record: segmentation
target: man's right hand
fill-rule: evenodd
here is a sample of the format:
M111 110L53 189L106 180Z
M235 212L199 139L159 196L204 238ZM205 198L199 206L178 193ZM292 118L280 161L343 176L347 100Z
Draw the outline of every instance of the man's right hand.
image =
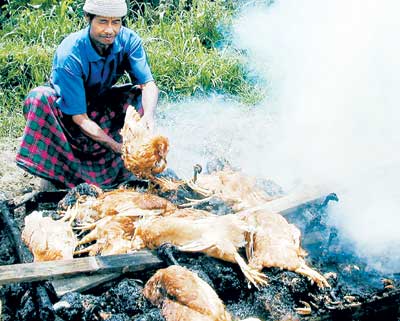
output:
M114 152L118 154L122 154L122 144L115 141L114 142L116 143L112 144L112 145L110 149L114 151Z
M86 113L85 114L73 115L72 118L73 122L79 126L83 133L97 142L108 148L114 152L120 154L122 153L122 144L117 142L106 134L100 127L100 126L89 118Z

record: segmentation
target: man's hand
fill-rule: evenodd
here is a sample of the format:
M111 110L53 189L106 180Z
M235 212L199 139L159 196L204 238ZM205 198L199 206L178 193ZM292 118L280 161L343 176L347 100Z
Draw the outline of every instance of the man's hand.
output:
M154 118L153 114L147 113L141 118L140 123L144 125L143 126L147 128L152 132L154 131Z
M72 116L72 121L79 126L83 133L91 138L97 142L105 146L111 150L116 153L121 154L122 150L122 144L117 142L106 134L100 127L100 126L89 118L86 113Z
M118 154L122 154L122 144L115 141L113 141L115 142L111 144L110 147L111 150Z

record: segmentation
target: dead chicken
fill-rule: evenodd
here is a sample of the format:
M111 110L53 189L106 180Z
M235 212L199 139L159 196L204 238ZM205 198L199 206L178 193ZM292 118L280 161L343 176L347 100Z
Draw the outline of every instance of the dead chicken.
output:
M77 251L73 254L80 254L87 253L91 256L100 255L123 254L130 252L132 248L131 239L134 233L134 219L131 217L107 216L95 223L95 227L76 244L79 246L95 241L95 243L87 247Z
M188 182L188 186L198 193L206 197L204 200L191 200L186 206L194 205L205 201L213 197L218 197L232 206L235 212L256 206L270 201L275 198L268 195L260 188L257 185L256 179L234 170L228 167L210 174L198 175L200 170L195 165L195 172L194 179Z
M297 227L288 223L286 219L280 214L260 210L243 216L242 217L252 228L251 232L247 234L247 241L246 251L249 262L249 266L253 269L260 271L265 267L276 267L289 270L306 276L316 283L320 287L331 287L326 279L319 273L307 265L304 258L307 254L300 246L300 240L301 234Z
M97 211L93 209L93 205L97 202L97 198L92 196L81 196L76 203L72 207L68 207L66 211L60 213L62 216L64 221L68 221L71 225L74 223L78 225L84 225L91 224L100 219L101 219L100 215Z
M177 209L174 211L168 212L162 216L168 216L178 218L182 218L195 220L210 217L217 217L217 215L212 213L208 211L198 209L190 208L185 208L181 209Z
M129 215L133 213L152 214L148 211L155 211L152 213L164 213L176 210L176 206L166 199L153 194L140 192L129 190L120 189L104 193L97 198L97 202L93 205L93 209L100 213L102 217L109 215Z
M121 216L128 216L137 217L149 215L156 215L176 210L176 206L164 198L148 193L136 192L138 191L124 189L112 190L114 191L105 192L96 198L92 197L85 197L85 201L78 201L73 207L68 209L64 215L65 219L72 221L76 220L78 224L84 227L89 227L97 221L107 216L112 216L116 215Z
M179 250L187 252L200 252L215 258L238 264L247 279L256 286L267 284L265 275L248 266L242 257L238 254L238 248L245 246L245 233L249 227L236 215L216 216L212 214L199 218L195 218L188 212L188 217L174 213L168 216L143 219L137 222L136 227L135 234L133 242L138 246L142 246L151 249L156 248L166 243L170 243L176 246Z
M34 256L34 261L46 261L68 259L72 259L74 250L77 245L77 239L72 230L71 225L67 222L60 220L55 221L49 217L43 217L41 212L35 211L25 217L25 226L22 232L22 239Z
M75 229L85 231L90 230L90 232L79 241L78 245L83 245L95 241L95 243L85 248L75 252L75 254L89 253L89 255L123 254L128 252L132 249L131 241L135 228L135 222L141 217L164 214L176 211L176 206L167 200L158 196L152 194L120 189L101 194L95 201L91 200L89 206L83 211L85 204L81 203L70 210L78 212L79 222L85 222ZM89 214L91 219L97 218L91 222L84 217ZM74 215L69 215L70 220ZM98 214L92 216L93 212Z
M165 169L167 163L166 158L169 147L169 143L167 138L163 136L154 136L151 132L140 120L140 116L133 107L129 107L126 113L125 122L121 132L123 139L122 156L126 168L139 178L151 178L160 173Z
M226 310L224 305L215 292L205 281L198 277L196 273L192 272L185 268L177 265L172 265L167 268L158 270L147 282L143 292L145 297L152 303L162 310L162 314L167 321L231 321L231 317Z

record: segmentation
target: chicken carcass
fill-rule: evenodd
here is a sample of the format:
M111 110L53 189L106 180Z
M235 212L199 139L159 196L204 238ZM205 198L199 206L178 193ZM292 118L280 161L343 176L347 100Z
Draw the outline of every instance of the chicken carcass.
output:
M169 147L169 143L167 138L159 135L157 136L153 135L149 129L140 121L140 116L133 107L129 107L126 113L124 125L121 131L121 134L123 138L122 157L126 168L139 178L151 178L156 174L161 173L165 168L167 163L166 158Z
M102 217L109 215L132 215L135 213L146 215L158 213L163 213L176 210L176 206L166 199L153 194L139 192L132 190L119 189L104 193L97 198L97 202L93 205L93 209L100 213Z
M190 206L205 201L212 197L218 197L232 206L235 212L256 206L270 201L275 198L270 196L257 186L257 183L255 178L245 175L239 171L235 171L229 168L225 168L225 169L207 174L196 176L196 179L188 182L189 187L200 194L206 197L206 199L200 200L193 200L185 205Z
M138 244L150 249L154 249L166 243L170 243L176 246L180 250L186 252L200 252L215 258L238 264L247 279L256 286L266 284L266 279L265 275L248 266L242 257L237 253L239 248L245 246L245 233L247 230L247 224L242 221L239 216L233 214L222 216L210 215L200 216L200 218L193 217L193 214L188 213L188 218L177 213L167 216L150 218L137 221L134 239L134 243Z
M123 189L113 190L114 191L105 192L96 198L92 197L85 197L65 212L64 217L71 221L76 220L79 225L90 226L97 221L107 216L112 216L116 215L121 216L129 216L136 217L150 215L156 215L176 210L176 206L166 199L149 193L143 193L132 190Z
M252 227L251 232L248 233L248 239L246 251L250 267L259 271L266 267L276 267L289 270L306 276L316 283L321 287L330 287L326 279L319 273L308 266L303 258L308 254L300 247L300 240L301 234L298 228L291 224L281 215L276 213L272 213L264 210L260 210L247 214L243 217L248 224Z
M177 207L164 198L148 193L143 193L130 190L119 189L101 194L96 200L90 200L89 206L85 207L85 203L76 203L78 204L66 212L79 212L75 216L79 218L79 222L86 222L75 228L83 231L92 230L79 241L78 245L83 245L95 241L95 244L75 252L76 254L80 254L89 252L89 255L106 254L121 254L129 252L132 248L131 241L135 228L135 222L141 217L164 214L175 211ZM84 217L89 214L91 219L95 216L98 218L91 223ZM93 211L98 214L93 215ZM70 214L69 217L74 216Z
M25 225L21 235L24 242L28 247L34 256L34 261L46 261L68 259L72 259L75 247L77 246L77 239L69 223L61 220L56 221L48 217L43 217L41 212L35 211L25 217Z
M96 222L94 229L92 230L79 241L77 245L83 245L95 241L95 243L83 249L77 251L73 254L78 254L89 253L90 256L100 255L123 254L131 252L132 246L131 239L134 233L134 221L132 217L118 216L107 216Z
M162 314L167 321L231 321L231 317L225 309L225 306L213 289L195 273L181 266L173 265L167 268L158 270L148 281L145 286L143 292L145 297L152 303L162 310Z

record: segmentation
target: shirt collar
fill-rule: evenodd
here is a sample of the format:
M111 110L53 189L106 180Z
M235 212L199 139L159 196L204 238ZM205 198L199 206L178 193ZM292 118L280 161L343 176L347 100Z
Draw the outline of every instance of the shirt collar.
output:
M90 38L90 31L89 26L84 29L85 30L84 32L85 36L84 36L86 48L87 48L87 55L88 59L90 62L94 62L102 59L105 57L103 57L97 53L92 44ZM111 49L111 53L115 54L122 50L122 48L121 43L119 38L120 32L117 37L116 37ZM123 27L121 27L121 32Z
M96 51L93 47L91 43L90 38L89 32L90 32L89 26L84 29L84 38L87 56L89 62L94 62L102 59L102 58Z
M123 27L122 25L120 31L115 39L112 47L111 50L112 53L115 54L122 50L121 39L121 34L123 31Z

